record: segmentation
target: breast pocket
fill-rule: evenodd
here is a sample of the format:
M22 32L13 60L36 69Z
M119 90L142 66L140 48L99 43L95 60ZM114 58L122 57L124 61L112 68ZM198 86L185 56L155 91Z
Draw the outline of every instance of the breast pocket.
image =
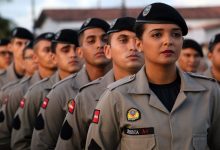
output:
M196 150L209 150L209 148L207 142L207 135L193 135L193 148Z
M134 135L136 136L132 135L123 137L121 141L121 149L126 150L155 150L156 148L156 142L155 135L153 134L149 134L151 135Z

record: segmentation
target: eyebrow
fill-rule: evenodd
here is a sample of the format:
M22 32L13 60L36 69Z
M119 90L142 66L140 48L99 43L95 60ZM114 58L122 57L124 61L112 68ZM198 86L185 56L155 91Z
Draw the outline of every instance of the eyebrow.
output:
M161 28L156 28L158 29L153 29L149 32L159 31L163 31L165 29ZM179 28L172 28L171 31L181 31L181 29Z
M71 46L72 45L68 44L61 47L61 49L63 49L71 47Z

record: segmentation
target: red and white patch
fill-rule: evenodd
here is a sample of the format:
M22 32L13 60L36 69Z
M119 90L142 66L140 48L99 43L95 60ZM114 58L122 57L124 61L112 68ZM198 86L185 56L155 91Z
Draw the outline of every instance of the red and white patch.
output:
M69 113L73 114L72 113L74 112L75 106L75 101L74 100L70 100L68 103L68 109Z
M43 100L43 102L41 106L43 109L46 109L48 104L49 100L46 96Z
M92 122L98 124L99 121L100 111L101 110L95 109L93 114L93 118Z
M22 108L23 110L25 103L25 99L23 97L20 101L20 108Z

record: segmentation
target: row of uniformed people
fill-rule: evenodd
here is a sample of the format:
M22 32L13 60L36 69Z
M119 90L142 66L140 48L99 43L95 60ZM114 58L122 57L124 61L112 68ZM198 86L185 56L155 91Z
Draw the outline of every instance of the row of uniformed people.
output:
M212 137L208 141L211 148L219 148L216 142L218 135L218 131L215 126L218 121L219 112L217 110L219 103L216 99L210 100L208 96L218 96L219 90L214 88L212 93L209 86L217 86L208 78L186 74L176 68L175 63L182 47L180 38L187 33L187 27L184 20L181 17L172 7L161 3L156 3L146 7L136 20L136 33L139 39L136 39L134 29L135 19L130 17L120 18L114 21L110 29L107 23L103 20L95 18L86 20L82 26L79 33L79 44L69 41L75 34L70 31L62 30L57 34L52 42L52 50L55 54L57 60L58 72L51 77L34 84L23 97L15 96L11 99L21 99L19 108L14 117L11 141L11 149L30 149L30 144L32 149L48 149L52 148L61 149L85 149L86 137L90 122L93 122L88 136L86 148L97 149L126 149L126 146L131 149L140 148L148 143L149 148L154 148L177 149L178 142L172 143L169 138L165 140L162 138L173 136L176 138L188 138L188 143L184 143L186 149L196 148L202 143L203 148L207 147L207 143L189 134L178 135L179 132L171 133L171 131L179 127L186 128L190 128L193 134L201 134L203 140L205 133ZM187 126L180 121L173 122L173 115L177 115L174 111L180 111L178 107L185 101L186 105L193 105L187 109L198 109L196 113L200 113L199 121L195 127L191 124ZM2 138L3 144L9 144L12 121L2 126L8 126L2 133L8 135ZM206 105L213 105L214 102L216 106L211 108L215 113L203 118L201 110L206 109ZM174 18L170 18L162 13L155 12L158 8L175 14ZM142 56L144 51L145 61L145 66L139 71L137 75L120 80L118 80L124 77L136 73L144 63ZM101 103L95 108L101 95L106 90L107 85L117 80L119 81L110 85L107 91L101 99ZM171 117L168 119L156 117L161 115L161 111ZM166 131L160 133L160 125L165 124ZM217 122L206 123L204 119L216 119ZM201 124L207 123L206 129L210 129L210 132L205 132ZM82 62L80 55L84 58L85 67L80 70ZM202 98L201 103L198 107L196 107L198 96ZM145 95L144 99L150 102L146 107L141 97ZM106 31L108 36L107 45L103 47L105 40ZM154 54L156 49L163 50L160 55ZM69 77L59 82L52 87L52 84L68 76ZM196 118L185 117L185 119L189 122ZM152 33L148 32L145 26L150 26ZM70 49L75 50L74 54L67 54ZM167 121L174 123L167 129ZM186 101L188 99L193 99L195 97L195 103ZM105 74L111 67L110 59L112 59L112 70ZM208 90L204 97L203 93L204 89ZM213 134L212 123L214 124L214 131L217 134ZM137 51L135 43L142 52ZM7 109L6 104L2 109L3 111ZM197 92L199 95L193 95L192 92ZM198 141L198 144L193 143L194 139ZM155 116L157 122L153 121L153 116ZM146 52L149 48L153 52ZM158 108L157 112L151 108ZM148 43L145 38L152 41ZM70 76L69 75L78 71L79 72ZM16 92L12 92L11 97L13 96ZM163 45L169 45L162 49ZM150 95L149 101L146 95ZM68 112L65 121L66 110ZM205 100L211 101L206 104ZM181 119L183 114L178 115ZM199 117L193 113L194 117ZM145 121L150 122L147 125ZM75 37L77 42L77 34ZM135 100L139 98L139 102ZM8 101L10 102L10 95Z
M176 62L180 54L183 42L183 36L187 35L188 29L184 19L173 7L162 3L154 3L145 7L137 17L135 29L137 37L137 46L144 54L145 66L136 74L110 84L108 88L100 98L93 114L92 122L89 127L86 142L85 149L155 149L176 150L181 149L185 150L202 149L209 149L216 150L220 149L220 145L219 141L220 135L220 131L219 127L220 121L220 103L219 99L220 95L219 85L214 79L195 74L184 72L176 67ZM63 127L70 128L65 121ZM74 116L74 121L78 122L78 117ZM71 137L78 131L73 130ZM76 104L74 113L78 113ZM78 132L82 133L80 128ZM75 137L72 142L77 139Z

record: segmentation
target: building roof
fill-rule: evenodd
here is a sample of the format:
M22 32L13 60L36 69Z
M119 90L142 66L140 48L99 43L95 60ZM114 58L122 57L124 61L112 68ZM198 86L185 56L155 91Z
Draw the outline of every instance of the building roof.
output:
M47 18L51 18L51 19L59 22L62 21L81 21L86 19L87 18L95 17L100 18L107 20L111 20L118 17L123 15L136 17L143 8L129 8L125 9L117 8L110 8L106 9L46 9L42 11L39 17L35 23L35 27L37 28L41 26L45 20ZM182 14L185 19L209 19L220 18L220 6L218 7L206 7L186 8L177 8L178 11Z

